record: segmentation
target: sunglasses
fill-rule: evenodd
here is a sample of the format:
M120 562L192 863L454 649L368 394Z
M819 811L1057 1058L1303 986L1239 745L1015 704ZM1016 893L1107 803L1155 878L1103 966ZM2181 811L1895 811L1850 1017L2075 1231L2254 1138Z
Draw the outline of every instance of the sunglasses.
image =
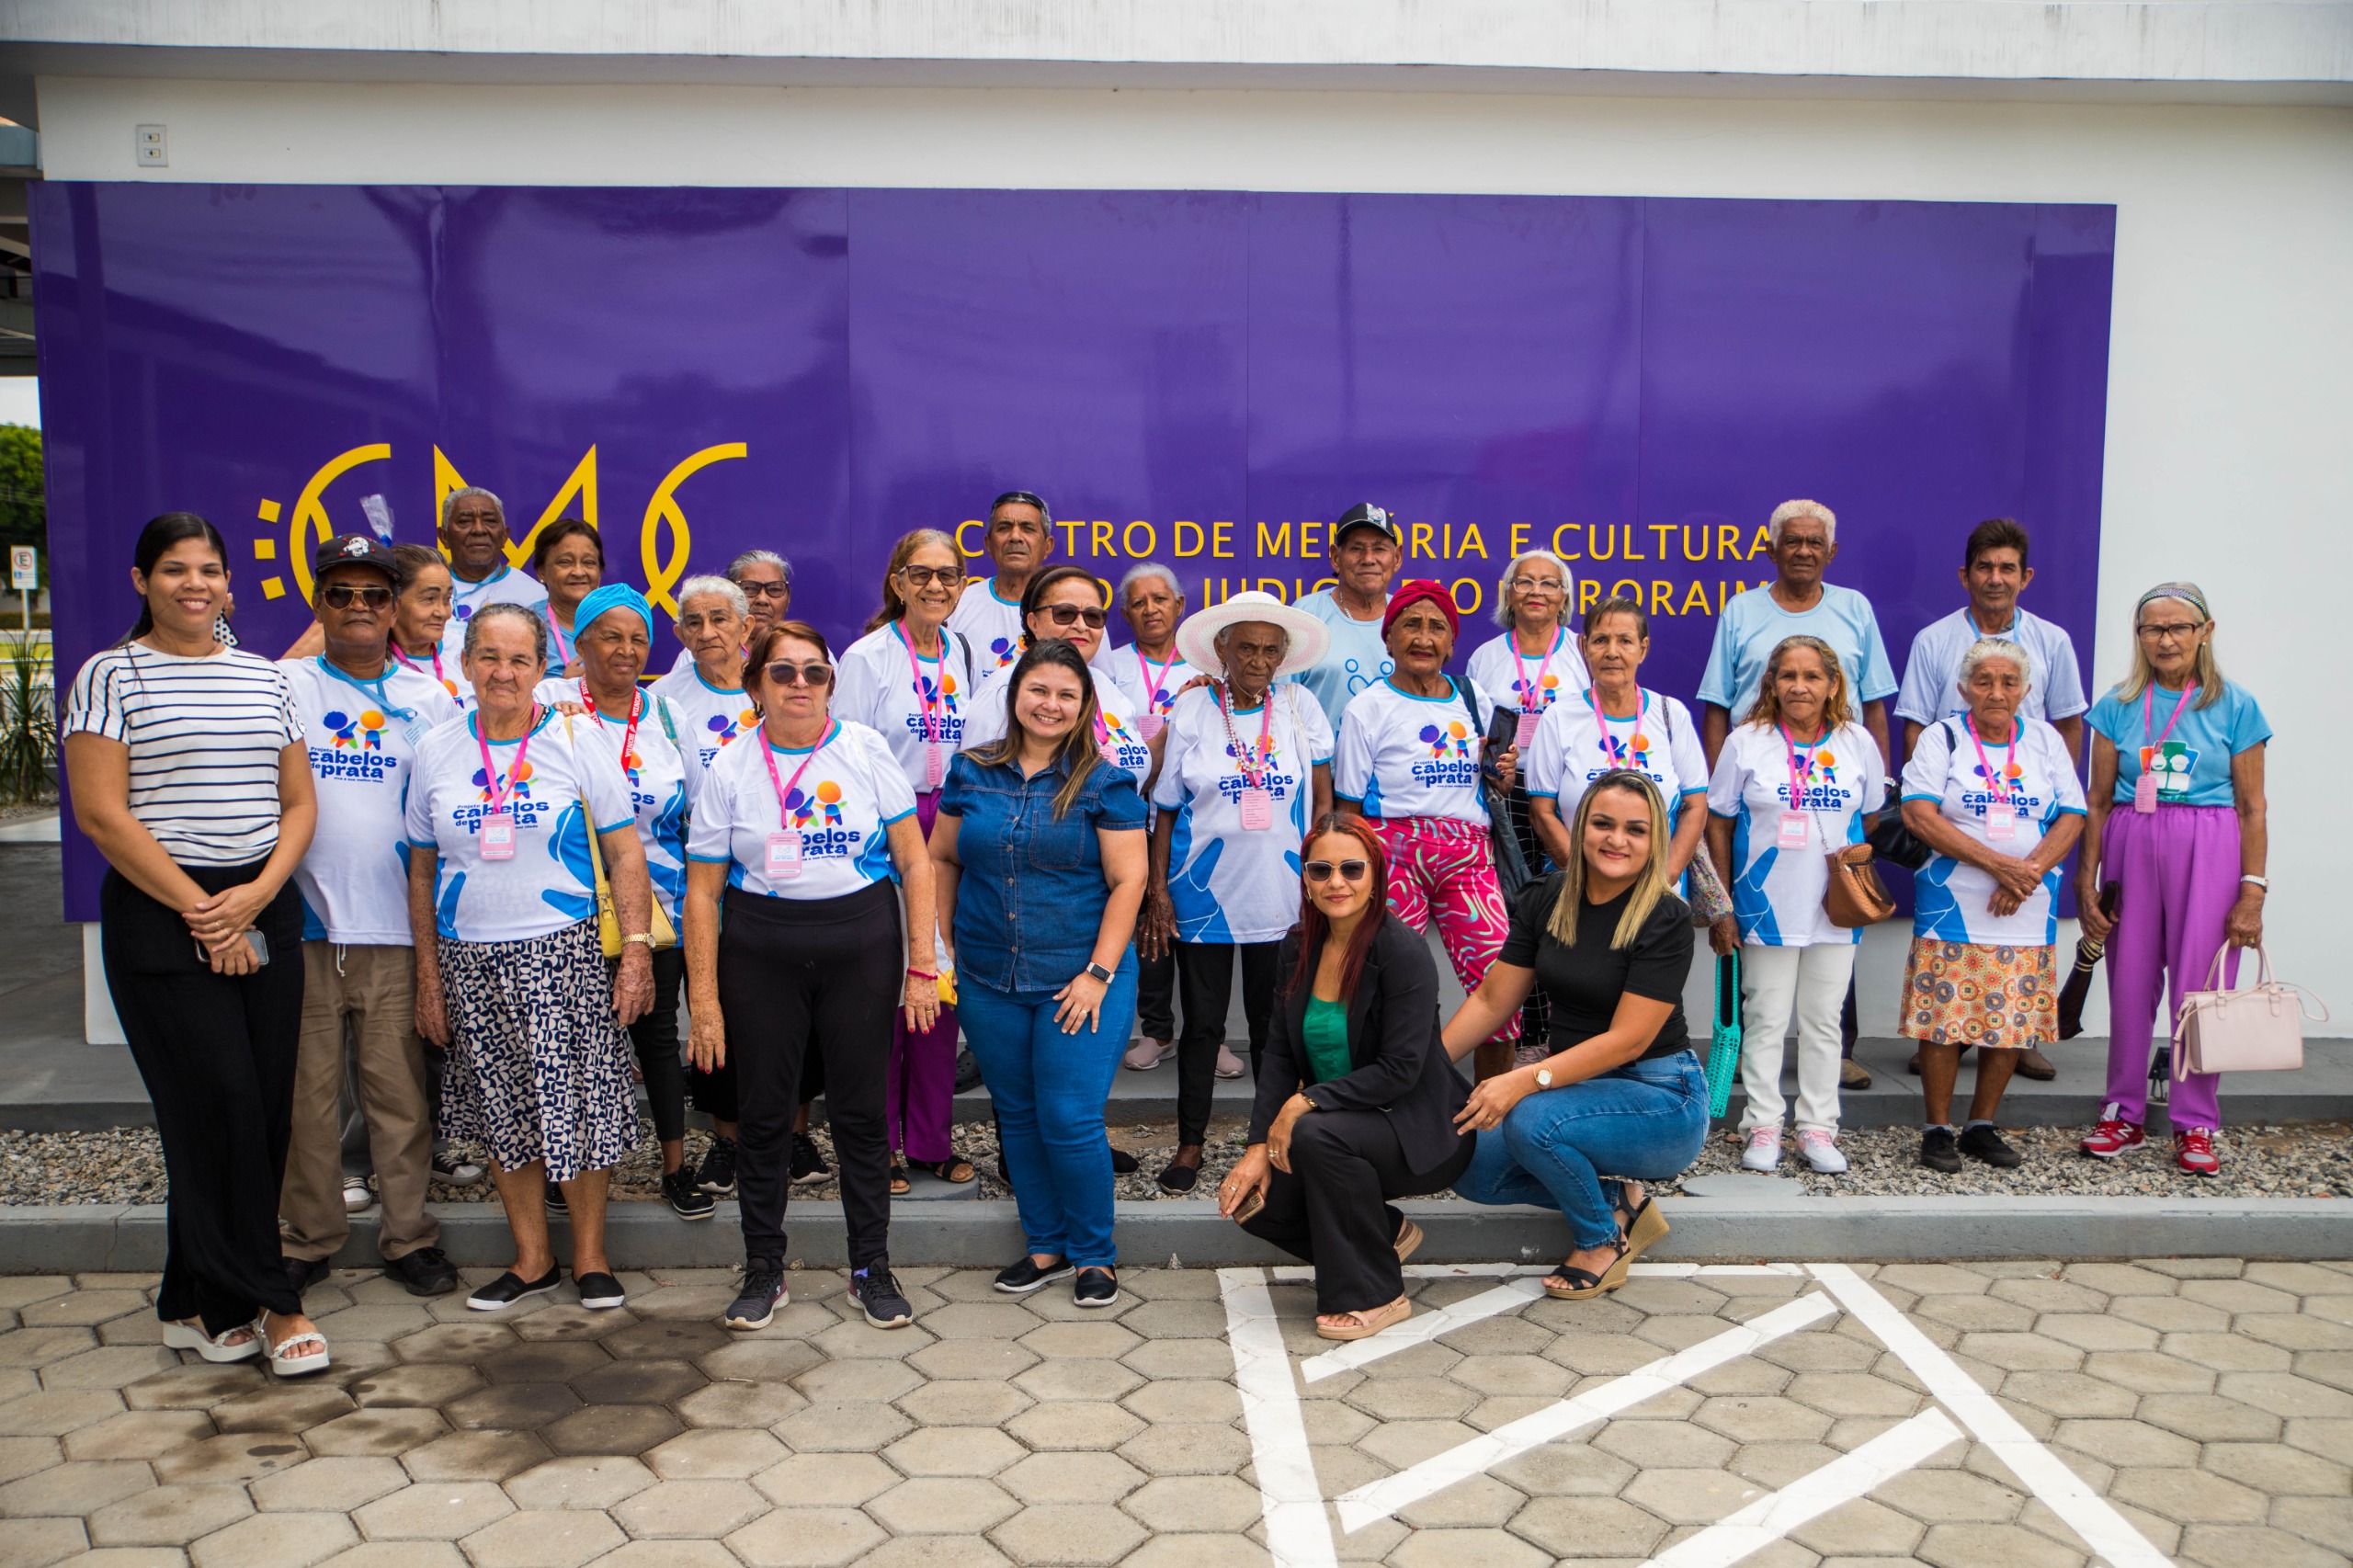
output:
M944 585L952 585L963 576L961 567L937 568L926 566L909 565L901 568L901 574L909 585L918 589L929 586L936 582Z
M773 583L745 582L737 585L748 597L789 599L790 590L789 582Z
M340 609L349 608L356 602L370 609L383 608L393 601L394 592L390 586L376 585L336 584L326 586L322 597L329 607Z
M800 665L785 662L775 662L765 666L765 678L771 686L785 687L805 684L813 687L824 687L832 682L833 671L829 665L820 662Z
M1107 623L1107 611L1098 608L1085 608L1064 605L1041 608L1037 613L1048 617L1057 627L1068 627L1082 621L1090 629L1100 630Z
M1321 883L1330 881L1336 869L1343 880L1352 883L1363 881L1368 876L1370 869L1370 863L1364 859L1349 858L1336 863L1321 859L1306 861L1302 868L1307 881L1313 883Z

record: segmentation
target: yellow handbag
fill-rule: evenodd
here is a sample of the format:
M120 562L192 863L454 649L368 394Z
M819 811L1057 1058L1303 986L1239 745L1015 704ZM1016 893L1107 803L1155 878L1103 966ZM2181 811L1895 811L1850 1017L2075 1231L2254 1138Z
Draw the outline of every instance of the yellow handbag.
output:
M619 960L624 949L614 898L603 859L592 810L584 792L581 801L594 878L600 944L605 957ZM653 949L658 950L676 946L677 935L656 897L651 897ZM568 740L577 747L569 713L563 716Z

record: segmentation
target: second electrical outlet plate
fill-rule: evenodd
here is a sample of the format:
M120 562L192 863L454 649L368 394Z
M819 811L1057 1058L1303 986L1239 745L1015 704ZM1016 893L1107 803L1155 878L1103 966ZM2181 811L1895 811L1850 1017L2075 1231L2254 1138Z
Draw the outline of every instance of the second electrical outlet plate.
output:
M135 127L135 156L137 165L143 167L168 167L167 130L163 124L142 124Z

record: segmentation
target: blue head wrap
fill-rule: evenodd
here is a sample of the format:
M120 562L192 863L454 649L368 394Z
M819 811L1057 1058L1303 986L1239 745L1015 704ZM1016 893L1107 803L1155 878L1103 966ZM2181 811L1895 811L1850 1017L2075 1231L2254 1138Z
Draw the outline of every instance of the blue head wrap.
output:
M630 609L643 620L650 640L654 632L652 607L643 595L634 587L626 584L607 584L586 596L576 608L574 619L575 633L585 633L594 622L605 613L617 608Z

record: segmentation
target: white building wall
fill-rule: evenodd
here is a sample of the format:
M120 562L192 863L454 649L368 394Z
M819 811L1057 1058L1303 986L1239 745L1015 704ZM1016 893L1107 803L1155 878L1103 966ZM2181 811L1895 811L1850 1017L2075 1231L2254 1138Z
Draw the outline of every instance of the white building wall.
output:
M1097 187L2098 202L2119 207L2098 637L2086 658L2102 686L2122 674L2132 601L2152 582L2186 575L2204 584L2216 608L2223 667L2261 699L2280 734L2270 749L2271 942L2279 971L2353 1012L2336 947L2349 931L2337 892L2353 880L2353 841L2329 780L2353 777L2353 710L2341 673L2353 504L2353 110L2329 108L1336 91L372 84L42 77L39 85L44 165L50 177L237 182ZM1866 949L1866 1032L1891 1033L1903 933L1881 928ZM171 167L142 171L131 162L133 125L169 125Z

